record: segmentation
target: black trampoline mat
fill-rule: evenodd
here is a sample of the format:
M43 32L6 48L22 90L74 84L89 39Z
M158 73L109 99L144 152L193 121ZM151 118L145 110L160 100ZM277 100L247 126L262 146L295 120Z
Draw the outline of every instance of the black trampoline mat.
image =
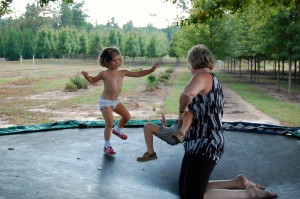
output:
M32 133L19 134L0 136L0 199L92 199L179 199L178 192L178 180L183 152L183 145L171 146L154 137L154 146L158 156L157 160L141 163L136 161L137 157L142 155L146 150L142 128L125 128L124 132L129 136L125 141L113 135L111 142L117 154L113 157L103 155L103 128L91 128L89 129L69 129ZM230 179L241 173L245 174L248 178L264 185L267 189L278 193L280 199L300 199L300 142L297 138L280 135L225 131L225 137L226 141L225 152L219 163L216 167L211 177L212 180L221 179Z

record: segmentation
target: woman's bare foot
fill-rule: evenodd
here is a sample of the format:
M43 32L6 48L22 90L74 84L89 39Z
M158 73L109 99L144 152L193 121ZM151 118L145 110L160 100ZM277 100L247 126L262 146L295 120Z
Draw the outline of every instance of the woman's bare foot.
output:
M273 192L269 192L264 190L259 189L256 187L252 185L248 185L246 189L246 191L249 195L249 198L258 199L277 198L277 194Z
M265 190L265 187L259 184L253 182L246 178L247 177L242 174L241 174L239 175L238 176L234 178L234 181L239 185L241 189L247 189L245 188L249 186L247 185L251 185L257 188L257 189L264 190Z

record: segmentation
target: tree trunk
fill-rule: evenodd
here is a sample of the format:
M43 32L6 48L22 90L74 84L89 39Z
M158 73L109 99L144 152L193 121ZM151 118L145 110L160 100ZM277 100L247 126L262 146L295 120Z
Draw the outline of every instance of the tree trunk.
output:
M241 62L242 62L240 58L239 60L239 75L241 78Z
M252 82L253 78L253 60L251 57L250 70L250 77L252 78L250 78Z
M278 61L278 65L277 76L277 91L281 90L280 89L280 61Z
M291 82L292 74L291 69L292 71L292 59L290 54L289 56L289 67L288 65L289 69L289 70L288 74L289 72L288 79L288 94L291 94Z
M277 77L277 72L276 63L278 62L274 61L274 66L273 64L274 69L274 73L276 79Z

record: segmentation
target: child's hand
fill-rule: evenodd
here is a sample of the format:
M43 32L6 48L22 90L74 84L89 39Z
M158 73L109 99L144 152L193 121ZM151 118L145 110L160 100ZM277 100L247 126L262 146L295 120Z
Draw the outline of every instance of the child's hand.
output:
M156 62L151 68L151 69L153 72L158 68L160 63L158 62Z
M167 126L166 125L166 120L164 114L162 112L162 117L161 122L163 127Z
M85 71L83 71L80 73L84 76L87 76L89 74Z

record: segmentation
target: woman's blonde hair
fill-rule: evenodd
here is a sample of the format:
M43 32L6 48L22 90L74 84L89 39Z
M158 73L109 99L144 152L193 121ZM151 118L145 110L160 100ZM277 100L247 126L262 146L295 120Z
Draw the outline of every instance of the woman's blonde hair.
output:
M115 47L106 47L108 48L104 48L102 52L99 56L98 59L98 63L102 66L108 68L108 63L112 60L114 56L119 55L121 56L121 53L119 49Z
M212 53L206 46L202 44L200 44L193 46L189 51L187 57L187 59L189 66L195 69L208 68L212 70L214 69L214 67L215 61Z

